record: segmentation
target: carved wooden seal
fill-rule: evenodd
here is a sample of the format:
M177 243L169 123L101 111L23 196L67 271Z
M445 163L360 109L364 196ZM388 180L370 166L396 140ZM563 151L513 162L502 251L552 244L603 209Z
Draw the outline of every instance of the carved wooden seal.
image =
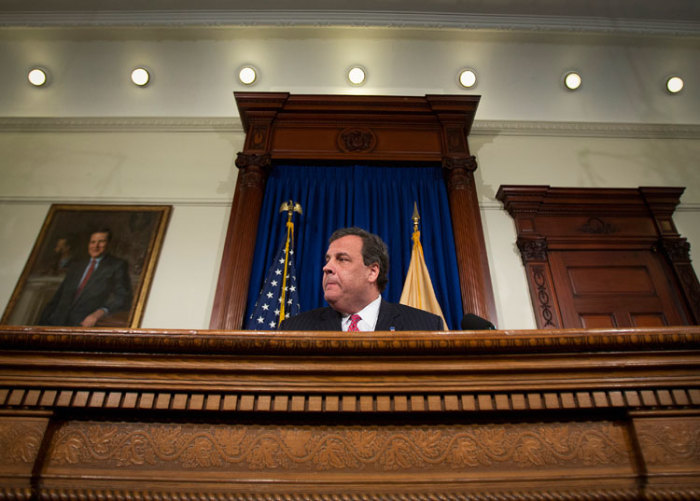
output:
M347 153L362 152L370 152L376 147L377 139L375 134L371 129L365 128L346 128L339 133L337 141L340 150Z

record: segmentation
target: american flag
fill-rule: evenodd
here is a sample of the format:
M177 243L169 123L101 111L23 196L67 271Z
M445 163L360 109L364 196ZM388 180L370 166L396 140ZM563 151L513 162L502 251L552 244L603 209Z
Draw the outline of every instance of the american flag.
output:
M283 283L285 256L285 242L283 241L277 254L266 275L261 292L256 302L252 313L246 323L245 329L254 330L276 330L279 324L282 287ZM285 319L300 313L300 307L294 259L294 252L290 247L287 268L287 275L285 287L285 304L284 311Z

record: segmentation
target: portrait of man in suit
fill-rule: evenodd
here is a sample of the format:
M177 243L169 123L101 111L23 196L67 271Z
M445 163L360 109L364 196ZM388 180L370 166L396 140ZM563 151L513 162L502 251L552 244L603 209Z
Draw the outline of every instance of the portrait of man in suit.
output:
M132 292L127 261L109 254L108 250L112 235L110 229L104 228L91 233L87 248L89 258L75 261L68 267L65 277L58 289L41 314L39 325L73 326L92 327L103 317L131 308Z
M337 230L331 235L323 269L323 285L324 297L329 306L305 312L287 319L281 323L279 330L349 331L392 331L421 330L439 331L443 329L443 321L439 316L411 307L384 301L381 296L387 284L389 263L387 246L380 237L360 228L352 227Z

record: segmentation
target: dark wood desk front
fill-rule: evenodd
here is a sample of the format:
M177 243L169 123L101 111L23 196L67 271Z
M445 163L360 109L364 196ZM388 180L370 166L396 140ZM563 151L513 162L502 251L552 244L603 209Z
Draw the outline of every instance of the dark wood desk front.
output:
M467 499L480 500L611 499L700 499L700 327L686 327L634 330L597 330L370 333L289 333L0 327L0 500L263 500Z

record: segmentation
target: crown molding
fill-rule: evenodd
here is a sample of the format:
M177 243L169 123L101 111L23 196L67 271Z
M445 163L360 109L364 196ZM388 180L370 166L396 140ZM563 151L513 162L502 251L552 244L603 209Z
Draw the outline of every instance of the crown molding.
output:
M0 132L225 132L244 133L239 117L0 117Z
M160 205L171 205L185 207L232 207L232 196L192 197L124 197L109 197L87 196L76 197L66 196L36 196L0 195L0 204L7 205L32 205L47 206L53 204L112 204L135 205L151 204ZM488 211L506 212L503 203L494 199L483 199L478 202L481 211ZM676 207L675 212L700 213L700 203L681 203Z
M112 204L135 205L149 204L164 205L171 205L183 207L232 207L232 196L192 197L132 197L124 196L120 197L88 196L75 197L71 196L32 196L10 195L0 195L0 204L7 205L32 205L47 206L53 204ZM497 200L484 198L479 201L480 210L492 212L506 212L503 203ZM676 207L675 212L700 213L700 203L681 203Z
M228 10L153 10L109 11L21 11L0 13L0 27L13 27L173 27L276 26L280 27L297 26L328 27L335 26L455 29L484 30L560 32L579 32L679 36L700 36L700 27L697 22L688 21L645 19L629 19L575 16L478 14L447 12L334 10Z
M592 137L619 138L680 139L700 139L700 124L654 124L632 123L594 122L545 121L486 120L475 120L470 135L508 135L541 136Z
M507 212L502 202L492 199L483 199L479 201L479 206L482 211L489 211ZM694 213L700 213L700 203L680 203L675 209L675 213L681 212Z
M220 195L209 197L132 197L124 196L120 197L80 196L81 197L56 195L50 196L42 196L0 195L0 204L7 205L30 205L47 206L53 204L96 204L135 205L167 205L201 207L232 207L232 193L227 195Z
M0 117L0 132L219 132L244 133L239 117ZM475 120L470 135L504 135L625 138L674 139L700 139L700 124L660 124L593 122L490 120Z

